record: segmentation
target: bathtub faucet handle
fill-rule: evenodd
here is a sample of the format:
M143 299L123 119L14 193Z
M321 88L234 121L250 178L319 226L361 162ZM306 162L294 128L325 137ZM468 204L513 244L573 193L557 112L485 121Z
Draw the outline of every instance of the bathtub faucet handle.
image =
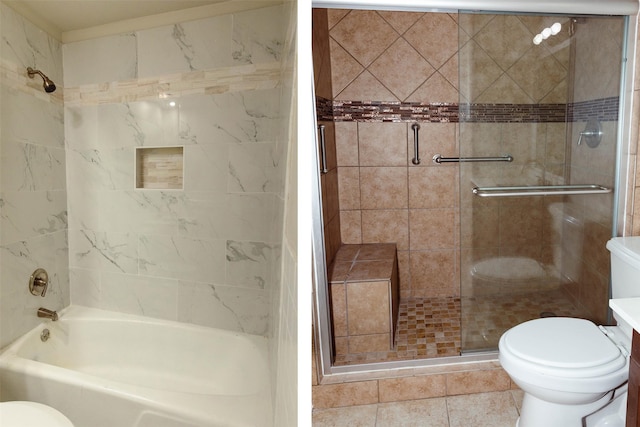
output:
M40 296L44 297L46 293L48 286L48 274L43 268L39 268L34 271L30 277L29 284L29 289L31 293L36 296L40 295Z
M37 312L37 316L40 318L47 318L52 320L53 321L57 321L58 319L58 315L56 311L55 311L40 307Z

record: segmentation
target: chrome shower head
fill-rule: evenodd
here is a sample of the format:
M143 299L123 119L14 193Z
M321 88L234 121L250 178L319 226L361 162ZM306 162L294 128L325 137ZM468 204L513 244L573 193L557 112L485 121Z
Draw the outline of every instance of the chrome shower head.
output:
M36 70L28 66L27 71L30 78L34 78L35 73L36 74L40 75L43 80L43 87L45 91L45 92L50 93L54 92L56 90L56 86L53 81L48 78L45 74L38 70Z

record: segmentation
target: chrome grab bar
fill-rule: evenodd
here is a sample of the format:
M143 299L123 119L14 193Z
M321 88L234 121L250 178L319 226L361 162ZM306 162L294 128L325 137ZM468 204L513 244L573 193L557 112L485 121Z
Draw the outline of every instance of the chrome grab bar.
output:
M602 186L593 184L585 185L560 185L538 186L486 187L474 187L471 192L480 197L505 197L528 196L574 195L581 194L596 194L611 193L613 189Z
M444 163L463 162L512 162L513 158L511 155L507 154L497 157L453 157L449 158L441 156L440 154L433 155L433 161L438 164Z
M413 157L412 162L415 166L416 165L420 164L419 149L418 132L420 128L420 124L414 123L411 127L414 133L414 159Z
M327 164L326 154L325 135L325 125L319 125L320 137L321 159L321 173L324 174L328 173Z

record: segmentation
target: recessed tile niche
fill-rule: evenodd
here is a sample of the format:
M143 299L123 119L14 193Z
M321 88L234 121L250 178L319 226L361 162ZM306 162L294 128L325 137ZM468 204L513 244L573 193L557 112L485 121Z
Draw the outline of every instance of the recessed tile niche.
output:
M183 158L183 147L145 147L141 148L136 148L136 188L141 189L183 189L183 171L184 167Z

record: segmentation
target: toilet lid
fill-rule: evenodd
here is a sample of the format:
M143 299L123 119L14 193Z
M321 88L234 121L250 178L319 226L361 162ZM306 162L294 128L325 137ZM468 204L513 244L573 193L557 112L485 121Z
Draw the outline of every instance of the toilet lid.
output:
M36 426L59 427L74 427L70 420L57 410L49 406L34 402L22 401L13 401L0 403L0 426L5 427L31 427Z
M583 319L553 317L537 319L523 323L505 332L503 342L513 354L524 360L549 368L574 369L588 369L610 364L612 371L625 365L626 361L619 348L604 335L594 323Z

